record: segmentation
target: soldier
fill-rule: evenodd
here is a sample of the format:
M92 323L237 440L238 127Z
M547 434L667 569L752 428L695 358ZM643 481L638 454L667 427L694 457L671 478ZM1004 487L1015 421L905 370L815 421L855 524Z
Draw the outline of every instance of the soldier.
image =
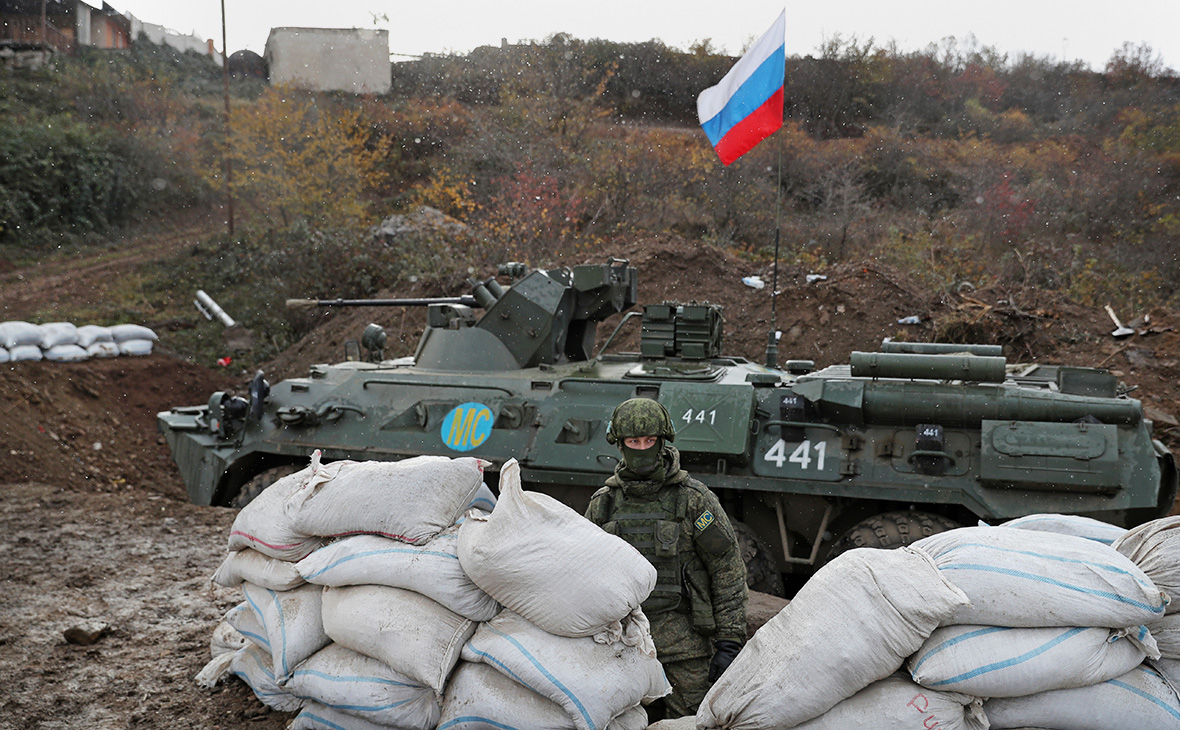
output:
M648 398L634 398L621 403L614 411L605 437L620 448L623 456L613 476L591 498L586 517L639 550L657 568L656 588L641 606L649 620L658 655L674 692L664 700L668 718L693 715L713 681L728 667L744 643L746 635L747 586L745 569L732 527L715 494L680 468L679 452L670 444L675 434L669 414L661 404Z

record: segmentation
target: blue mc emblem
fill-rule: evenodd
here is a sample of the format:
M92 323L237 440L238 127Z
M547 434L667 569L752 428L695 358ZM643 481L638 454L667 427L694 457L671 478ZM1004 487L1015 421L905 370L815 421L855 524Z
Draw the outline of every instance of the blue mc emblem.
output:
M490 436L494 419L491 411L487 406L477 402L467 402L454 407L443 419L440 434L445 446L457 451L469 451L479 446Z

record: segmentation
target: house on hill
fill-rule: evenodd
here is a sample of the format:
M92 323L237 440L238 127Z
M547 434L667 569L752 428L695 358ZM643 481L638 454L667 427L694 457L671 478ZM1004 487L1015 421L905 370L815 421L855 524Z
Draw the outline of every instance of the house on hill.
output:
M128 49L131 43L131 21L105 2L98 8L80 0L0 0L0 55L19 65L39 65L53 53L74 53L79 46L87 46L108 49Z
M391 87L391 68L387 30L279 27L271 29L264 52L272 85L287 84L314 91L346 91L356 93L378 94L387 93Z

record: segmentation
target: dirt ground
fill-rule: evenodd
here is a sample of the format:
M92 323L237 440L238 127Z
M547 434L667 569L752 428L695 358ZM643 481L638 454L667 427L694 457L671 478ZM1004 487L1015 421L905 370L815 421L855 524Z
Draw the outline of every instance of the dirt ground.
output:
M0 539L5 557L0 594L0 730L77 728L281 728L292 715L268 711L239 681L209 691L198 688L192 679L209 658L209 639L220 616L239 599L208 580L223 557L232 511L191 506L167 449L156 432L155 414L172 406L204 404L213 390L245 386L232 375L189 364L159 347L153 355L74 364L20 363L0 366ZM1074 306L1047 292L973 291L933 301L919 297L916 288L886 269L864 264L825 272L828 278L808 284L806 270L780 270L773 328L782 331L778 359L812 359L820 366L847 361L849 351L874 349L884 337L931 341L949 333L970 332L974 340L1004 344L1010 360L1109 367L1142 398L1161 438L1175 448L1180 441L1177 333L1171 312L1121 313L1139 332L1129 339L1115 340L1105 311ZM670 299L718 302L726 306L727 352L762 361L771 320L771 270L710 248L671 239L644 240L570 264L624 256L640 269L640 302ZM121 255L28 267L0 266L0 321L27 318L59 301L103 296L86 274L102 267L145 267L185 242L185 234L162 234L131 241ZM345 339L356 339L367 321L383 323L392 335L391 356L411 353L422 318L418 311L356 310L319 314L320 326L265 368L272 381L306 372L308 364L338 359ZM72 629L98 635L93 644L71 644L64 636ZM457 294L427 283L396 295ZM768 285L760 291L741 284L742 276L759 274ZM636 349L638 332L628 331L614 349ZM898 318L919 315L920 325L898 325ZM613 321L599 329L603 338L613 329Z

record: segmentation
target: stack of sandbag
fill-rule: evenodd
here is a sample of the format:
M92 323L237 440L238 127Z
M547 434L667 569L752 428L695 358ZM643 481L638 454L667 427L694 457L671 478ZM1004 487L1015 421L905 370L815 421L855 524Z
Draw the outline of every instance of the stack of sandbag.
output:
M1073 535L1037 529L977 527L952 530L916 541L914 548L927 552L941 571L971 599L934 633L906 663L913 680L924 688L989 698L982 707L993 729L1042 726L1049 717L1057 718L1049 727L1070 730L1094 727L1122 727L1129 697L1139 696L1147 714L1176 712L1180 722L1180 707L1174 694L1168 701L1134 694L1150 685L1144 661L1160 657L1155 641L1146 625L1163 616L1169 599L1138 566L1107 544L1100 525L1085 526L1094 532L1088 537L1076 536L1077 520L1065 519L1058 522ZM1127 695L1122 702L1103 704L1117 687ZM1062 701L1075 706L1065 715ZM1147 727L1180 727L1149 723ZM1053 520L1037 520L1043 526Z
M1163 659L1180 660L1180 516L1171 516L1149 522L1132 529L1113 543L1113 548L1134 562L1148 576L1159 589L1175 599L1167 607L1163 616L1157 617L1146 624L1156 640Z
M923 690L904 677L893 676L939 625L945 623L968 602L966 595L947 579L924 552L905 547L896 550L856 549L843 553L816 573L781 612L759 629L708 693L695 716L698 728L772 729L801 726L814 730L861 727L889 730L897 728L938 727L948 730L984 730L978 700L952 693Z
M121 355L149 355L158 336L150 328L135 324L122 324L109 327L90 325L78 327L68 322L54 322L37 324L21 321L7 321L0 324L0 363L11 362L48 360L56 362L78 362L94 357L115 357Z
M224 622L248 642L232 653L227 669L248 683L262 703L283 711L301 710L293 728L400 728L404 730L428 730L437 726L447 679L477 621L493 618L500 606L460 575L456 553L457 523L481 490L484 462L473 458L418 457L397 462L321 462L317 451L308 468L277 481L241 510L230 529L229 553L213 578L218 584L241 587L244 600L226 614ZM198 680L208 684L227 660L216 656Z
M499 501L491 514L470 513L458 530L458 558L466 576L506 608L493 619L480 624L465 647L444 698L440 728L474 730L510 727L538 727L576 730L638 730L647 726L645 705L671 691L652 645L648 623L639 606L655 586L654 567L625 541L606 533L574 511L546 495L522 490L519 465L512 459L501 470Z

